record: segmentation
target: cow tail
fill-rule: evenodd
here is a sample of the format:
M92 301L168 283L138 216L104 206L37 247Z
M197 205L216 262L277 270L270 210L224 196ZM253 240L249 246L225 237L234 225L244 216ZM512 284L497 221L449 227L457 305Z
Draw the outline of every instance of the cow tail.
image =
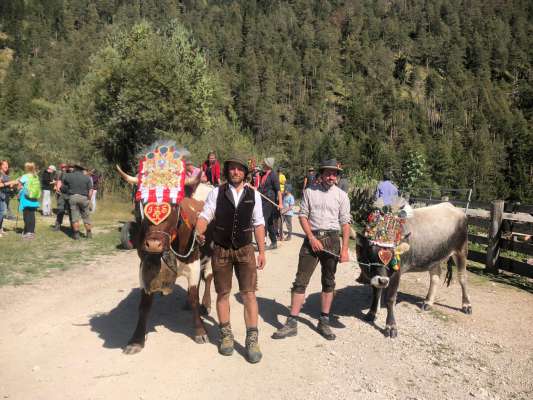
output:
M444 282L448 288L450 286L453 275L453 269L451 256L447 263L447 270Z

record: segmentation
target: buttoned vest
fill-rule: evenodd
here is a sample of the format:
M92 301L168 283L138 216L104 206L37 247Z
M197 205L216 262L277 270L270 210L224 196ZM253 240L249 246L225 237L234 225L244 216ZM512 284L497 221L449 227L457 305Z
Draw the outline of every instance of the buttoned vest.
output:
M245 187L240 199L239 204L235 207L233 196L227 183L219 187L215 215L215 221L214 242L225 248L232 248L237 249L249 244L252 242L252 230L253 232L252 217L253 211L255 204L255 195L253 189Z

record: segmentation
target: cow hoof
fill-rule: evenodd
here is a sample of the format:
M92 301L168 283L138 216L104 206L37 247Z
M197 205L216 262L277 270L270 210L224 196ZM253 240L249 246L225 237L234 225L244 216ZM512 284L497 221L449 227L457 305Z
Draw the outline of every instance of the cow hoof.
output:
M432 307L431 305L427 303L423 303L421 307L421 310L424 311L429 311Z
M142 350L144 346L141 344L137 343L133 343L126 346L123 351L123 354L130 355L132 355L138 353Z
M468 315L471 315L472 313L472 306L470 305L466 306L463 306L462 308L462 312Z
M206 334L204 335L197 335L194 337L194 341L198 344L204 344L209 342L209 339L207 335Z
M376 319L376 315L375 313L371 313L369 312L364 316L364 320L368 322L374 322Z
M206 316L210 314L210 308L209 308L202 304L199 309L200 313L202 316Z
M398 331L396 327L392 326L387 326L384 333L386 337L392 338L396 338L398 334Z

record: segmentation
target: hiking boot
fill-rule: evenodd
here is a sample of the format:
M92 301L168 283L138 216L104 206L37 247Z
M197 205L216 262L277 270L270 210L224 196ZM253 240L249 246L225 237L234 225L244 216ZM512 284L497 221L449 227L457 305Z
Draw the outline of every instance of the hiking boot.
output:
M257 363L261 360L262 356L258 342L258 332L257 328L251 328L247 330L247 334L245 342L246 351L247 351L246 355L247 361L253 364Z
M291 240L291 236L290 235L288 236L283 240L287 241L290 241Z
M336 336L331 330L330 325L329 318L326 316L321 316L318 323L317 328L318 331L325 339L330 340L335 340Z
M296 336L297 334L297 322L295 318L289 316L284 326L278 329L272 336L273 339L283 339L287 337Z
M220 333L221 339L218 351L221 355L228 356L232 355L234 348L234 337L231 328L230 324L220 327Z
M93 238L92 231L87 231L86 233L86 237L87 239L91 239Z
M73 234L73 238L74 240L78 240L80 239L80 235L79 231L75 231Z
M59 231L61 227L61 225L60 224L56 222L53 227L52 229L55 231Z

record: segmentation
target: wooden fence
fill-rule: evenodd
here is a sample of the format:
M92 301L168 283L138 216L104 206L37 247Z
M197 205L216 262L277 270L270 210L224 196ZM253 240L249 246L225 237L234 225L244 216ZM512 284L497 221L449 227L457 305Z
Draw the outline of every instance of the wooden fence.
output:
M468 259L477 262L485 264L487 271L493 273L497 273L502 270L528 277L533 279L533 266L523 261L501 255L502 249L520 253L519 258L524 260L533 258L533 222L531 218L523 218L520 213L533 215L533 205L524 205L509 203L499 200L490 203L470 202L441 199L440 200L427 198L411 197L410 202L414 204L427 205L440 203L447 200L458 207L465 208L468 216L468 225L478 227L476 234L469 234L469 242L485 246L485 252L474 250L469 250ZM490 211L489 213L480 210Z

